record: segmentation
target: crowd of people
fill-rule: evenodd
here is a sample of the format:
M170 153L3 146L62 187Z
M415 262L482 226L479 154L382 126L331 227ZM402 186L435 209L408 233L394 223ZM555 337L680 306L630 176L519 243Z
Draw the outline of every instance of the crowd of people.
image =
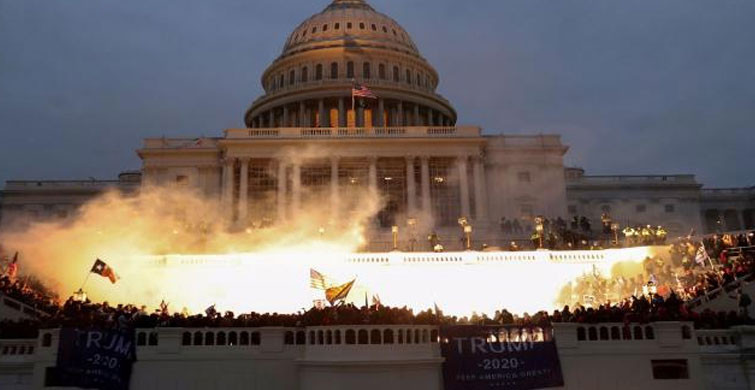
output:
M468 324L495 324L544 327L559 322L593 323L604 322L643 323L659 321L691 321L698 328L719 328L752 323L749 316L750 297L741 290L741 281L750 282L755 278L755 251L741 249L752 245L751 235L714 235L700 241L682 240L672 243L667 262L657 258L647 258L643 264L643 272L634 278L607 278L594 271L568 287L568 296L576 299L551 313L543 311L530 315L517 316L505 310L498 311L491 317L475 314L469 317L445 316L439 308L416 313L408 308L392 308L376 303L360 307L343 303L327 307L315 307L292 314L217 312L213 306L202 314L191 314L184 310L173 313L166 303L151 311L145 306L93 303L82 294L74 294L63 303L40 283L31 277L5 274L0 278L0 293L35 309L39 314L35 320L0 321L0 338L22 338L35 337L38 329L60 327L148 328L157 327L256 327L277 326L292 327L369 324L374 325L406 324L431 325ZM690 309L697 300L715 295L725 294L738 302L739 312L696 312Z

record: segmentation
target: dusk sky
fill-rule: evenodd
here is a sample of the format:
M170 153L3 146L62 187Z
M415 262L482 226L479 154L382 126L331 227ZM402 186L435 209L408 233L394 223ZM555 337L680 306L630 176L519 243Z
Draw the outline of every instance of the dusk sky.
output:
M424 57L438 70L441 80L439 91L457 108L460 124L480 125L487 134L559 133L570 147L565 164L584 167L589 174L694 174L708 187L755 186L755 0L584 0L370 0L373 7L397 20L412 36ZM258 77L279 54L287 35L304 19L323 9L329 0L127 0L0 0L0 180L31 179L115 178L119 171L141 168L135 151L146 137L219 137L225 128L243 127L243 112L262 91Z

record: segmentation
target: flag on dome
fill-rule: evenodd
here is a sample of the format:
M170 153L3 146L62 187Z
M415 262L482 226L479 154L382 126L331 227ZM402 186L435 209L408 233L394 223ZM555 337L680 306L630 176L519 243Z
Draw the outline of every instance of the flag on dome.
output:
M325 291L326 298L331 305L340 300L346 299L352 288L355 283L356 279L355 279L350 282L340 286L329 288Z
M377 99L377 97L370 89L363 85L358 84L354 84L353 88L352 89L352 97L359 97L371 99Z
M90 271L91 272L107 278L111 281L112 284L115 284L118 279L120 279L118 275L115 273L114 269L109 266L103 261L97 258Z

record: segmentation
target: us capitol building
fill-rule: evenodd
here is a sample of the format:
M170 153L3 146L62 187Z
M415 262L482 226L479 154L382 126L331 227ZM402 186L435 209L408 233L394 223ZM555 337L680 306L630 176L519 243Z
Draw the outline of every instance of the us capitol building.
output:
M374 242L388 242L392 226L405 226L410 219L426 232L435 231L456 241L459 217L466 217L475 228L475 239L492 245L506 242L500 227L501 218L517 219L529 227L533 216L562 217L586 216L596 223L604 211L623 224L663 224L673 234L687 234L692 227L697 231L736 230L755 227L755 187L735 189L703 189L693 175L589 176L582 169L565 167L563 160L568 148L557 135L490 135L477 126L460 125L453 104L436 92L441 77L423 56L409 35L396 21L372 8L363 0L335 0L322 11L299 24L286 40L281 54L261 75L264 94L253 101L244 115L245 128L227 129L219 138L147 139L137 152L143 163L141 171L124 173L115 181L8 181L2 194L2 225L54 218L71 218L82 203L111 187L134 193L150 185L173 186L182 191L190 188L219 201L227 219L237 226L251 226L263 221L284 221L314 202L319 207L330 207L334 217L343 216L354 204L355 189L374 191L385 199L369 233ZM351 100L354 82L368 87L378 98Z

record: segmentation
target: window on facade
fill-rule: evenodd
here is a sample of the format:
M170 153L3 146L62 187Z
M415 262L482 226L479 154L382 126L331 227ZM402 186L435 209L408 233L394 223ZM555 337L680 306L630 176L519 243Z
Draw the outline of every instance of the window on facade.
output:
M393 69L393 81L395 82L399 82L400 80L399 68L396 66L394 66Z
M394 29L392 29L392 32L395 37L397 34L396 30Z
M412 78L411 71L407 69L406 72L406 80L407 84L411 84L412 82Z
M365 25L364 23L360 23L359 26L359 28L363 30L365 29Z
M313 27L312 30L313 35L315 32L316 34L317 28L317 27Z
M644 213L647 209L646 205L644 204L640 204L636 206L636 212L640 213Z
M421 84L421 75L418 73L415 80L417 85L420 86Z
M665 212L668 213L674 213L675 211L675 206L672 204L666 204L665 207Z
M371 65L369 62L365 62L363 65L363 69L362 76L364 79L370 79L371 77Z
M180 186L184 186L188 185L188 177L184 175L177 175L175 179L176 184L177 184Z
M387 27L383 26L382 29L383 33L387 33L388 32Z
M353 27L352 23L350 22L348 22L347 25L347 29L352 29Z
M316 65L315 80L322 80L323 76L323 68L322 64L318 64Z
M301 69L301 82L306 83L308 80L308 66L307 68L306 66Z
M323 24L322 31L325 32L328 30L328 26L326 23L324 26Z
M384 79L386 78L385 69L385 65L383 64L379 64L378 73L379 73L378 75L380 79Z
M349 61L348 63L347 61L347 78L349 79L353 79L354 77L354 63L353 61Z
M293 70L291 70L289 74L289 85L293 85L295 81L295 71Z
M341 29L340 28L340 23L335 23L334 25L334 29L337 30Z
M520 183L530 183L531 181L531 176L530 172L519 172L517 176Z
M453 226L457 225L459 216L461 215L460 204L460 187L447 179L454 173L453 170L455 163L454 159L448 158L431 158L429 161L430 186L431 203L433 211L433 215L436 216L436 222L441 226Z
M377 31L377 26L374 24L372 24L371 27L373 31Z
M282 74L279 75L278 86L280 88L282 88L284 84L284 75Z
M577 214L577 206L575 205L569 205L568 208L568 213L571 214Z
M651 360L652 371L654 379L664 380L681 379L689 379L688 361L685 359L670 359L668 360Z
M331 64L330 78L333 79L337 79L338 77L338 63L335 63L335 62Z

